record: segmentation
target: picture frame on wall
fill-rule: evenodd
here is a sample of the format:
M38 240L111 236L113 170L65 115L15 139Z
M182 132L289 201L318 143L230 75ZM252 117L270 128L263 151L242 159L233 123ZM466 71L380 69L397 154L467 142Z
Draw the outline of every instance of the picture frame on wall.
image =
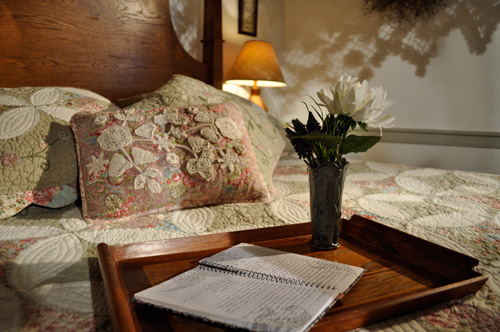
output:
M238 5L239 14L238 23L238 33L241 34L257 37L257 16L258 0L239 0Z

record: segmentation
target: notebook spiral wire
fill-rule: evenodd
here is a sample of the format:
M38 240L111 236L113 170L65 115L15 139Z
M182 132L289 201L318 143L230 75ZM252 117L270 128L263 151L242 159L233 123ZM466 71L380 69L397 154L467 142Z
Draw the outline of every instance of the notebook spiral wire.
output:
M230 265L225 265L212 262L208 263L204 262L201 262L200 267L201 269L208 270L221 273L232 274L238 275L255 279L262 280L270 281L287 284L300 285L305 286L309 286L326 289L334 289L332 287L324 285L318 285L295 278L291 278L287 277L277 276L260 272L251 271L243 269L239 269L234 267Z

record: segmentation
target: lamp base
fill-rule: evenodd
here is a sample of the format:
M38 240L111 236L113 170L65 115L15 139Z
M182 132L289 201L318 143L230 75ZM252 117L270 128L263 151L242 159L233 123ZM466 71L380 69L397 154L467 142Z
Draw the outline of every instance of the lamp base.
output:
M261 107L267 112L268 111L261 97L260 96L260 89L255 87L251 88L251 95L249 99L256 104Z

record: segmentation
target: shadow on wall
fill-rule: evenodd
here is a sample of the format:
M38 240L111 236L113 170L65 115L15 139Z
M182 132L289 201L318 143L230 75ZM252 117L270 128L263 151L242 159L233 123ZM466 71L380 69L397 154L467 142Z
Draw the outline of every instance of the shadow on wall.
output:
M200 7L203 3L198 0L171 0L169 1L172 19L172 23L177 36L181 44L186 52L199 61L202 61L202 48L200 42L202 38L200 31L198 31L199 27L199 13L202 7Z
M373 77L373 70L381 65L388 56L397 56L415 67L415 76L424 77L431 58L435 56L439 39L448 35L452 30L459 29L467 42L471 54L483 54L500 21L500 0L477 1L473 0L449 0L445 8L430 20L413 25L399 25L383 22L378 13L364 14L361 1L315 1L307 6L307 13L297 11L297 16L302 15L302 19L295 20L291 31L285 31L286 48L282 63L289 88L286 93L301 93L304 88L302 84L311 84L303 77L321 77L321 81L336 82L343 73L355 73L361 79L369 79Z

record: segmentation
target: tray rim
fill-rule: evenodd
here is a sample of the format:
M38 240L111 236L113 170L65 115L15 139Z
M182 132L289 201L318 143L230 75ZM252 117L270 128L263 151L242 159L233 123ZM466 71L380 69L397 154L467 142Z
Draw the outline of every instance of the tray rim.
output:
M112 246L101 242L97 247L98 251L98 259L104 284L107 301L114 329L118 331L142 331L133 306L130 300L133 294L129 294L128 289L122 277L122 270L120 265L124 266L132 264L138 266L163 262L162 257L178 254L223 248L242 242L240 238L247 238L251 235L257 235L251 243L255 243L299 237L310 236L310 222L298 224L279 226L193 236ZM355 318L359 328L359 322L372 323L379 320L376 316L388 308L398 307L401 315L424 307L443 302L442 297L446 300L454 299L479 290L488 278L473 269L480 262L472 257L382 224L376 221L367 219L357 215L353 215L350 220L341 220L341 238L346 237L355 243L361 225L375 228L394 235L403 237L434 250L438 250L447 255L460 258L460 268L476 275L472 277L413 294L401 296L387 301L368 304L339 316L339 321L352 324ZM325 327L324 322L329 317L325 317L312 328L316 331L316 325ZM392 255L393 248L389 248L387 254Z

